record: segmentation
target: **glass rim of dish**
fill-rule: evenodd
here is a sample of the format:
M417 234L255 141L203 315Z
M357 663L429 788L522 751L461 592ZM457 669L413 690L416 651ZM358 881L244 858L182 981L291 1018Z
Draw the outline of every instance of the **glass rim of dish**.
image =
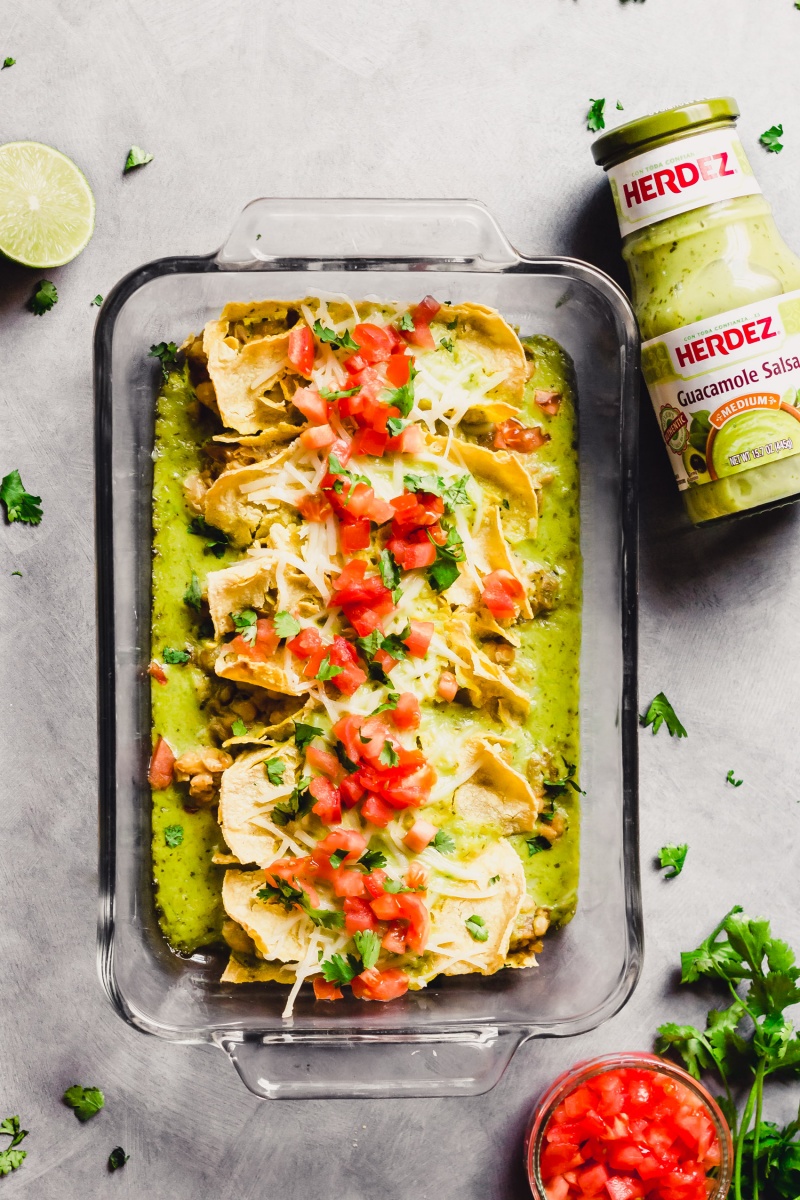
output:
M675 1063L650 1052L631 1051L614 1053L580 1061L560 1074L546 1089L537 1101L524 1143L524 1162L529 1185L535 1200L547 1200L546 1188L539 1173L538 1162L544 1134L558 1105L588 1079L618 1069L640 1069L667 1075L684 1085L702 1102L714 1124L720 1143L721 1159L716 1187L706 1200L724 1200L728 1193L733 1176L733 1148L731 1132L718 1103L704 1085Z

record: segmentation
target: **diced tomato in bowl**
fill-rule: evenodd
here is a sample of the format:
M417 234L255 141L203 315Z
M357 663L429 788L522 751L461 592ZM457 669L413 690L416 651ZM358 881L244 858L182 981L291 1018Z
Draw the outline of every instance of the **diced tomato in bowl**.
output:
M578 1064L555 1081L538 1102L527 1136L525 1152L529 1181L535 1200L691 1200L724 1200L730 1184L733 1161L731 1135L718 1105L702 1085L674 1064L651 1054L633 1053L602 1058Z

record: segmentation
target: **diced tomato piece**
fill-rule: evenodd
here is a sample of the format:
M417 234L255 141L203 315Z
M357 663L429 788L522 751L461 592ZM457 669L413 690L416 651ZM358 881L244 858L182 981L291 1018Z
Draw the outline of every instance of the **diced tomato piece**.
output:
M332 580L332 585L335 591L342 592L357 585L362 582L365 576L367 568L367 563L363 560L357 560L346 565L342 572Z
M378 930L378 921L368 901L357 897L349 897L344 900L345 922L346 932L353 933L360 930Z
M329 500L322 494L309 494L301 498L297 504L298 510L307 522L318 523L326 521L333 511Z
M355 353L343 362L343 367L347 373L354 374L364 370L367 365L366 361L360 353Z
M397 447L400 453L413 454L418 454L424 449L424 441L422 429L416 422L404 428L399 436L399 443Z
M536 389L534 393L534 401L547 415L554 416L558 414L562 398L561 393L552 390Z
M317 844L314 851L314 856L329 856L337 850L348 850L344 863L355 863L367 848L367 839L358 831L343 827L332 830L321 840Z
M562 1176L554 1176L545 1187L546 1200L567 1200L570 1193L570 1183Z
M308 659L322 647L322 638L318 629L312 625L303 629L293 638L287 642L287 647L294 656L303 659Z
M447 701L453 701L458 691L459 686L455 675L449 671L443 671L439 679L437 690L439 695Z
M376 968L372 968L355 977L352 982L353 994L360 999L380 1001L386 1002L403 995L408 990L409 980L406 973L397 968L390 968L380 971Z
M171 748L163 737L159 737L151 757L148 773L148 780L152 788L156 790L162 790L168 787L172 782L175 757Z
M400 896L385 892L374 898L371 902L372 911L377 918L381 920L392 920L400 918L403 915L399 903Z
M411 620L410 625L410 634L404 640L410 654L414 657L422 658L426 656L434 630L434 622L418 621Z
M306 325L294 327L289 334L287 356L290 364L295 371L307 378L311 375L313 369L315 354L315 344L312 330Z
M381 944L383 948L392 953L401 954L405 952L406 946L406 934L407 926L405 922L395 921L390 921L388 931L383 938Z
M609 1177L608 1172L601 1162L587 1167L578 1173L578 1184L584 1196L597 1196L605 1186Z
M327 402L314 387L300 388L293 394L292 403L313 425L321 426L329 422L329 407Z
M373 660L386 674L390 673L397 664L399 660L383 649L378 649L373 656Z
M414 320L414 329L411 331L401 331L403 338L409 343L423 349L432 350L437 347L428 323L422 321Z
M353 454L362 456L367 455L377 457L382 457L386 449L388 438L388 434L369 428L365 428L358 431L353 441Z
M367 515L371 503L374 498L374 489L370 486L360 481L348 491L346 503L346 510L349 516L355 519L361 518Z
M426 295L411 311L412 320L419 321L429 324L439 312L442 306L432 295Z
M382 628L383 622L382 616L373 609L364 604L344 605L344 612L359 637L365 637L378 628Z
M365 897L366 892L363 873L357 870L342 868L333 871L332 878L335 894L340 897L357 898Z
M388 548L400 567L406 570L429 567L436 561L436 547L427 540L423 542L412 542L406 539L392 538L388 543Z
M501 569L492 572L484 577L483 582L482 601L494 616L500 619L514 618L517 614L519 603L523 598L525 594L523 586L518 579L507 570Z
M352 336L359 346L359 355L367 363L371 364L388 360L392 353L395 344L393 339L386 328L372 323L356 324Z
M540 1155L540 1171L543 1179L546 1183L554 1176L583 1165L585 1158L577 1144L552 1144L548 1143L543 1148Z
M422 891L426 890L429 879L429 872L419 861L411 863L404 878L407 886L413 890L418 891Z
M415 821L406 834L403 841L413 852L419 853L427 847L436 835L438 831L438 827L426 820L420 818Z
M325 775L332 780L336 780L342 773L342 768L335 755L312 744L307 746L305 753L307 764Z
M313 987L316 1000L331 1001L339 1000L343 998L343 993L333 982L329 982L320 977L315 977L313 981Z
M563 1107L568 1117L573 1118L579 1117L583 1115L591 1109L595 1107L595 1098L590 1090L586 1087L581 1087L566 1097L563 1103Z
M380 868L376 868L375 870L364 876L365 887L370 896L374 898L384 893L384 886L387 876L386 872Z
M430 918L428 909L421 897L411 893L399 893L396 897L400 910L400 915L409 920L409 930L407 934L407 943L410 949L415 953L421 954L424 950L430 930ZM375 906L376 901L373 901L373 912Z
M367 681L367 674L360 668L351 664L342 668L339 674L334 677L331 681L343 695L351 696Z
M630 1177L614 1175L609 1177L605 1186L611 1200L638 1200L645 1195L644 1189L641 1183Z
M503 449L515 451L519 453L529 453L538 449L550 440L550 435L538 426L525 426L515 418L509 418L496 426L493 438L493 448L498 449Z
M371 521L379 525L384 524L394 516L393 511L389 503L375 496L370 504L366 514Z
M396 707L390 714L392 722L397 729L415 729L419 727L421 716L420 704L415 694L411 692L400 693Z
M358 662L358 652L353 644L340 635L336 635L334 638L330 648L330 657L333 664L344 667Z
M331 455L335 456L342 467L346 467L352 454L352 439L348 436L339 435L330 447L329 452L329 461ZM323 487L332 486L335 478L331 479L330 485L327 481L331 477L327 475L323 481Z
M349 524L340 525L340 537L342 553L349 556L358 551L369 548L371 540L370 523L368 519L362 519Z
M376 795L370 794L363 802L361 806L361 814L364 820L379 827L386 827L394 815L392 808Z
M332 446L336 439L336 435L329 424L308 426L300 435L299 440L305 449L313 451Z
M280 640L276 632L272 620L267 618L258 618L256 625L256 636L252 643L246 641L242 635L238 635L231 641L230 646L234 648L238 654L259 661L266 661L273 656L277 649Z
M153 659L149 664L146 672L161 685L166 685L169 681L161 663Z
M403 386L408 382L410 375L410 370L412 359L409 355L402 353L396 353L391 355L387 362L386 369L386 373L387 381L396 388Z
M318 816L322 823L330 825L339 823L341 819L341 803L339 789L324 776L320 775L313 778L309 785L309 791L316 801L311 810Z

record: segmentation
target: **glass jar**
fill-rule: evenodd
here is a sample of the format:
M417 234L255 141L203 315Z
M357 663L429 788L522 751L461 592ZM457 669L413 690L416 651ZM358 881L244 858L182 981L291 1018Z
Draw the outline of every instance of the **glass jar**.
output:
M720 1146L721 1163L713 1178L715 1186L709 1191L707 1200L725 1200L731 1184L733 1167L733 1150L731 1133L718 1105L705 1087L676 1065L655 1055L642 1052L614 1054L577 1063L555 1080L538 1101L526 1136L524 1153L526 1170L534 1200L548 1200L547 1192L541 1177L539 1164L546 1130L556 1108L570 1095L589 1079L601 1074L626 1068L650 1071L656 1074L665 1075L687 1088L701 1103L715 1130Z
M782 239L734 129L739 110L734 99L720 98L690 104L636 120L611 130L593 142L593 157L606 169L614 196L642 339L642 367L669 456L691 520L697 524L774 507L800 498L800 262Z

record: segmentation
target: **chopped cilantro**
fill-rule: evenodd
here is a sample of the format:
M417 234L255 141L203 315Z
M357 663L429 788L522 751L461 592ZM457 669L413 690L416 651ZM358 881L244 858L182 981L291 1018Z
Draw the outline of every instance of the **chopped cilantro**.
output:
M203 553L213 554L218 559L222 558L229 541L227 534L206 522L204 518L198 516L193 518L188 527L189 532L208 539Z
M298 750L304 749L313 739L322 735L322 730L313 725L300 722L294 722L295 734L295 743Z
M148 154L142 150L139 146L133 145L129 151L124 166L123 173L127 173L135 168L145 165L153 160L153 155Z
M334 868L339 868L342 864L347 856L348 852L346 849L337 849L330 855L329 860L330 865Z
M244 737L248 736L248 729L243 720L239 716L232 722L232 735L236 737Z
M783 128L782 123L771 127L759 136L759 141L766 150L773 153L780 153L784 147L780 140L783 136Z
M120 1145L111 1151L108 1161L108 1167L110 1171L115 1171L126 1164L130 1157Z
M148 353L148 357L154 357L160 360L164 380L169 379L169 373L168 366L175 362L177 353L177 345L172 342L162 342L150 346Z
M458 562L463 560L465 556L462 540L454 526L449 528L445 545L441 546L436 543L428 532L429 539L436 549L437 557L432 566L428 568L427 575L428 582L434 591L441 592L447 590L458 577L459 573Z
M246 609L236 613L231 612L230 616L238 633L242 638L244 642L254 647L257 633L257 613L251 609Z
M483 918L476 914L474 914L465 921L466 928L474 940L484 942L488 940L489 935L489 931Z
M310 903L306 895L300 905L316 926L324 928L342 928L345 923L345 913L339 910L321 909L314 908Z
M191 580L184 594L183 599L185 604L199 612L202 604L202 596L198 577L196 573L192 572Z
M456 847L456 843L451 834L444 830L438 830L431 843L436 850L443 854L452 853Z
M623 106L620 101L617 101L615 106L618 111L624 111Z
M6 69L11 67L16 64L17 60L11 56L7 56L3 61L1 69Z
M99 307L102 306L104 299L102 295L98 294L91 300L91 305Z
M339 953L334 953L330 959L323 960L320 965L325 981L339 985L349 984L356 975L360 973L361 966L358 960L352 955L345 956Z
M672 706L664 693L660 692L652 700L645 714L640 716L640 724L644 727L652 726L652 734L656 734L665 722L670 736L677 735L678 738L687 737L687 732L676 715Z
M597 132L605 128L604 112L605 100L604 98L590 100L590 106L587 115L587 129L591 132Z
M182 650L176 650L169 647L164 647L163 654L164 662L171 665L184 664L190 660L191 655L188 651Z
M294 616L287 611L282 611L275 614L273 621L275 631L279 638L292 638L298 634L301 628L300 624Z
M41 497L27 493L22 483L19 471L15 469L5 476L0 483L0 499L6 508L6 518L9 523L18 522L38 525L42 518Z
M412 363L409 370L409 378L407 382L398 388L390 391L386 402L391 406L398 408L402 417L407 418L414 404L414 379L417 373Z
M529 857L541 852L548 851L552 848L552 844L549 839L542 835L535 835L525 839L527 846Z
M576 772L576 768L575 764L565 764L566 768L566 775L553 779L543 779L543 786L549 791L560 794L570 788L578 794L585 795L585 793L579 786L574 777Z
M339 335L333 330L323 326L319 320L316 320L313 325L313 333L324 343L329 343L334 347L349 350L356 351L361 347L354 341L349 329L343 335Z
M347 754L344 746L340 741L336 741L334 745L334 752L339 762L350 775L357 770L357 764L351 760Z
M380 764L386 767L396 767L399 763L399 756L390 742L386 740L380 753L379 760Z
M401 881L388 878L384 882L383 886L385 891L391 894L407 893L413 890Z
M373 711L372 715L376 715L385 711L394 711L397 707L399 699L399 693L391 692L387 695L387 699Z
M359 930L354 933L353 940L359 953L364 971L374 967L379 957L381 948L381 941L379 935L371 930Z
M302 816L309 811L312 806L314 799L308 789L311 781L309 777L303 777L286 800L276 803L272 809L271 818L274 824L282 827Z
M265 766L265 770L269 783L276 787L282 783L284 774L286 769L286 764L281 758L273 757L266 761Z
M734 776L734 772L731 768L727 773L726 777L726 781L733 786L738 788L742 785L743 781L742 779L736 779Z
M407 426L408 422L400 418L392 417L387 420L387 430L391 438L392 437L396 437L400 435Z
M343 667L331 663L330 658L330 654L326 654L321 662L315 678L321 681L327 681L334 678L343 672Z
M383 635L377 630L373 630L370 634L355 639L358 646L362 651L365 657L370 658L380 649Z
M401 317L398 324L398 329L409 332L413 332L415 328L413 320L410 311L406 311Z
M391 554L387 549L383 549L381 552L378 566L382 582L384 586L390 589L396 588L400 582L400 572Z
M276 901L288 912L301 901L305 894L301 889L293 887L289 882L275 875L276 884L265 883L264 887L258 890L256 897L264 901Z
M352 396L361 391L361 384L352 388L344 390L330 390L322 388L319 389L319 395L323 398L329 401L336 400Z
M387 864L387 860L383 852L374 850L367 849L359 859L357 865L362 868L365 872L370 873L375 870L385 868Z
M184 830L182 825L178 824L173 824L165 828L164 833L165 842L167 846L174 848L182 844L184 836Z
M38 284L29 301L29 308L36 315L42 315L51 310L58 300L57 290L55 286L51 281L45 280L41 280Z
M663 846L658 854L661 868L670 868L664 876L665 879L672 879L677 877L682 871L688 851L688 844Z
M22 577L22 572L18 570L16 570L10 573L12 577L17 576Z
M27 1156L27 1152L16 1148L28 1134L27 1130L21 1128L19 1116L6 1117L0 1124L0 1134L9 1136L11 1140L0 1153L0 1176L6 1176L19 1167Z
M501 875L495 875L490 878L488 882L490 886L500 881Z
M104 1096L102 1091L95 1087L86 1087L75 1085L66 1090L63 1096L63 1101L73 1110L80 1121L85 1122L97 1114L104 1106Z
M9 1135L12 1139L10 1146L13 1147L21 1143L28 1134L29 1131L20 1128L20 1116L11 1116L0 1122L0 1134Z
M443 337L439 343L439 347L442 348L451 353L454 352L454 342L452 338L447 337Z

